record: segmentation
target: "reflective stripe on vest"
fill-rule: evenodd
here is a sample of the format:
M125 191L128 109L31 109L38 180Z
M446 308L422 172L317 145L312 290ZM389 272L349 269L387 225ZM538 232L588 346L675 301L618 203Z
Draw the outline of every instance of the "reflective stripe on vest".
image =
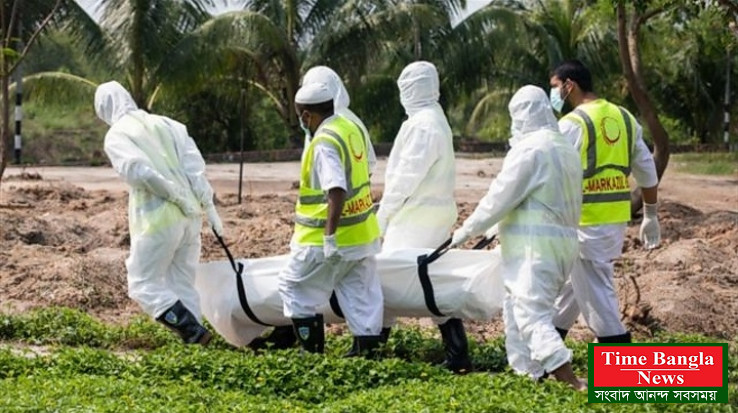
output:
M353 187L353 183L351 178L353 169L350 157L344 155L344 166L347 188L346 199L350 199L366 186L370 186L370 182L366 182L355 188ZM345 154L349 154L349 149L343 139L338 134L331 130L324 128L316 132L316 135L324 133L332 137L340 146L339 153ZM298 197L301 204L306 205L322 204L327 202L326 194L321 194L317 195L302 195ZM362 134L363 139L363 133L359 127L359 130ZM366 147L363 148L366 152Z
M370 186L366 142L359 128L352 122L340 116L337 116L317 131L306 150L302 162L299 195L296 209L294 241L299 245L322 245L324 228L327 222L328 212L327 194L321 189L311 187L311 178L313 174L313 156L315 147L319 144L332 145L338 152L343 163L347 189L343 208L336 232L336 240L339 247L368 244L379 237L379 229L374 210Z
M635 132L635 120L629 112L604 100L597 100L581 105L565 117L575 121L581 125L583 138L581 152L583 172L583 201L580 225L584 226L628 222L630 218L630 190L628 179L631 169L631 155L633 151ZM626 140L619 139L625 134Z

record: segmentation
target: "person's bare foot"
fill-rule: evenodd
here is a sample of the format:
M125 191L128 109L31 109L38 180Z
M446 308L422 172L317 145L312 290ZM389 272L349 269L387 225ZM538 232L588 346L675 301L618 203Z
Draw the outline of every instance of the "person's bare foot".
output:
M569 384L573 388L578 391L587 391L588 387L586 383L575 376L572 368L571 363L568 362L551 372L551 374L555 379Z

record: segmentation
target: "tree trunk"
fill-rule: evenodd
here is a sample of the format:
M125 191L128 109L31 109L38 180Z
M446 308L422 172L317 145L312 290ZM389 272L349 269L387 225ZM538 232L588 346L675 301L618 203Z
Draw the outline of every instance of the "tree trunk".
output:
M151 110L147 105L147 100L143 88L145 72L144 51L145 46L142 39L143 21L144 15L148 12L145 10L136 10L133 14L133 27L128 46L131 51L131 58L132 64L131 75L131 94L137 106L142 109ZM143 8L144 4L140 4L135 7Z
M420 29L417 19L413 16L413 25L414 45L414 49L413 47L415 61L420 61L422 57L422 43Z
M669 156L669 136L659 119L657 110L647 91L641 70L638 42L639 38L639 27L649 18L657 13L653 12L641 16L634 12L630 26L627 24L628 18L626 11L625 2L622 0L617 3L617 24L619 55L621 63L630 93L653 139L654 149L653 155L659 180L660 180L668 164ZM638 189L633 192L631 200L632 212L637 213L642 207L641 191Z
M10 74L6 74L7 66L7 62L3 59L2 63L0 85L2 97L2 116L0 130L0 136L1 140L0 147L0 182L2 182L2 178L9 158L11 144L10 123L10 115L9 80Z
M9 155L9 149L10 145L8 132L9 130L9 92L8 87L10 74L6 72L8 67L7 57L4 51L8 46L8 42L9 36L6 36L9 30L5 16L5 1L0 0L0 23L2 32L0 42L0 77L0 89L0 118L0 186Z
M0 105L2 105L0 112L0 181L1 182L11 151L11 138L9 85L11 76L25 57L36 39L49 23L62 4L62 0L57 0L44 19L38 22L24 46L21 38L13 39L11 34L18 24L19 6L20 2L13 2L10 18L6 20L6 1L0 0L0 36L5 36L1 38L0 63ZM17 52L13 62L8 61L7 49Z

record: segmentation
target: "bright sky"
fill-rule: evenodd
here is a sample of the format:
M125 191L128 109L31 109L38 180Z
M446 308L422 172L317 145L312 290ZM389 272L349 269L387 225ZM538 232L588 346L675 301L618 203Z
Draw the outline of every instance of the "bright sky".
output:
M218 0L219 5L213 8L214 14L235 10L239 10L247 0ZM467 0L467 8L461 14L458 20L462 20L467 16L482 7L490 3L492 0ZM75 0L87 10L90 15L97 17L94 12L95 5L99 3L99 0Z

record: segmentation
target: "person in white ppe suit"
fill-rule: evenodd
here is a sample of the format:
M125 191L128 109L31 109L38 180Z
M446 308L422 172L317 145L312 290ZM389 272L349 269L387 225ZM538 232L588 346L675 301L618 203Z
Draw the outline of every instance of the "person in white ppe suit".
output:
M309 69L304 75L301 82L302 86L315 83L325 85L333 97L334 112L355 123L360 129L364 137L367 151L370 176L374 171L377 162L375 153L368 130L363 122L354 112L349 109L350 97L339 75L333 70L326 66L316 66ZM259 349L269 347L276 349L288 348L294 344L295 338L292 326L276 326L268 336L254 340L249 346L253 349ZM358 343L355 339L352 348L348 355L353 356L358 350ZM310 141L310 134L306 133L304 149L308 149ZM344 304L339 301L339 305Z
M641 238L646 249L655 248L660 242L660 228L658 220L658 179L653 158L642 138L642 129L633 115L625 109L598 97L593 91L591 73L580 61L572 60L561 63L554 71L550 80L552 106L559 112L567 101L574 109L559 121L560 130L581 154L581 162L584 169L583 182L583 205L579 231L580 255L569 282L558 302L554 323L562 336L566 335L581 311L587 324L601 343L631 342L631 336L621 321L618 299L614 286L612 261L621 255L627 223L631 218L631 200L628 175L632 173L643 194L644 217L640 231Z
M457 218L457 209L454 197L455 179L455 164L452 132L444 112L438 101L440 96L438 71L431 62L419 61L410 64L403 69L397 81L401 102L409 118L402 124L396 137L387 162L384 190L377 215L383 238L383 251L407 248L436 248L446 241ZM439 325L446 353L445 367L459 373L469 372L472 366L468 354L468 344L461 319L435 318L435 322ZM384 322L383 337L388 337L395 320L387 318Z
M310 83L301 87L295 97L295 106L301 125L310 138L308 146L302 157L299 193L289 262L281 272L279 288L285 316L292 319L296 335L305 351L323 353L325 340L322 314L317 313L317 308L327 303L333 290L341 304L349 329L357 340L358 354L374 356L379 345L383 306L382 289L376 267L375 255L380 251L379 232L371 196L366 141L357 125L343 116L334 113L333 104L334 95L324 83Z
M184 125L166 117L150 114L138 108L128 91L115 81L102 84L95 90L94 105L98 117L110 126L104 140L104 149L114 169L129 186L129 207L130 255L126 261L129 296L139 304L145 312L180 335L184 342L206 345L211 338L211 333L202 326L199 296L194 287L195 275L201 248L200 234L203 209L215 233L222 237L223 227L213 203L213 191L204 174L205 163L195 143Z
M516 372L538 379L547 373L579 390L587 388L574 374L571 365L572 352L567 348L553 325L553 305L573 266L577 255L577 228L581 206L581 187L582 172L578 154L560 133L546 93L540 88L528 85L518 90L509 102L509 111L512 119L510 149L504 160L501 170L474 211L453 235L451 246L459 246L470 238L481 234L499 222L503 277L506 293L503 312L506 334L506 350L509 363Z

